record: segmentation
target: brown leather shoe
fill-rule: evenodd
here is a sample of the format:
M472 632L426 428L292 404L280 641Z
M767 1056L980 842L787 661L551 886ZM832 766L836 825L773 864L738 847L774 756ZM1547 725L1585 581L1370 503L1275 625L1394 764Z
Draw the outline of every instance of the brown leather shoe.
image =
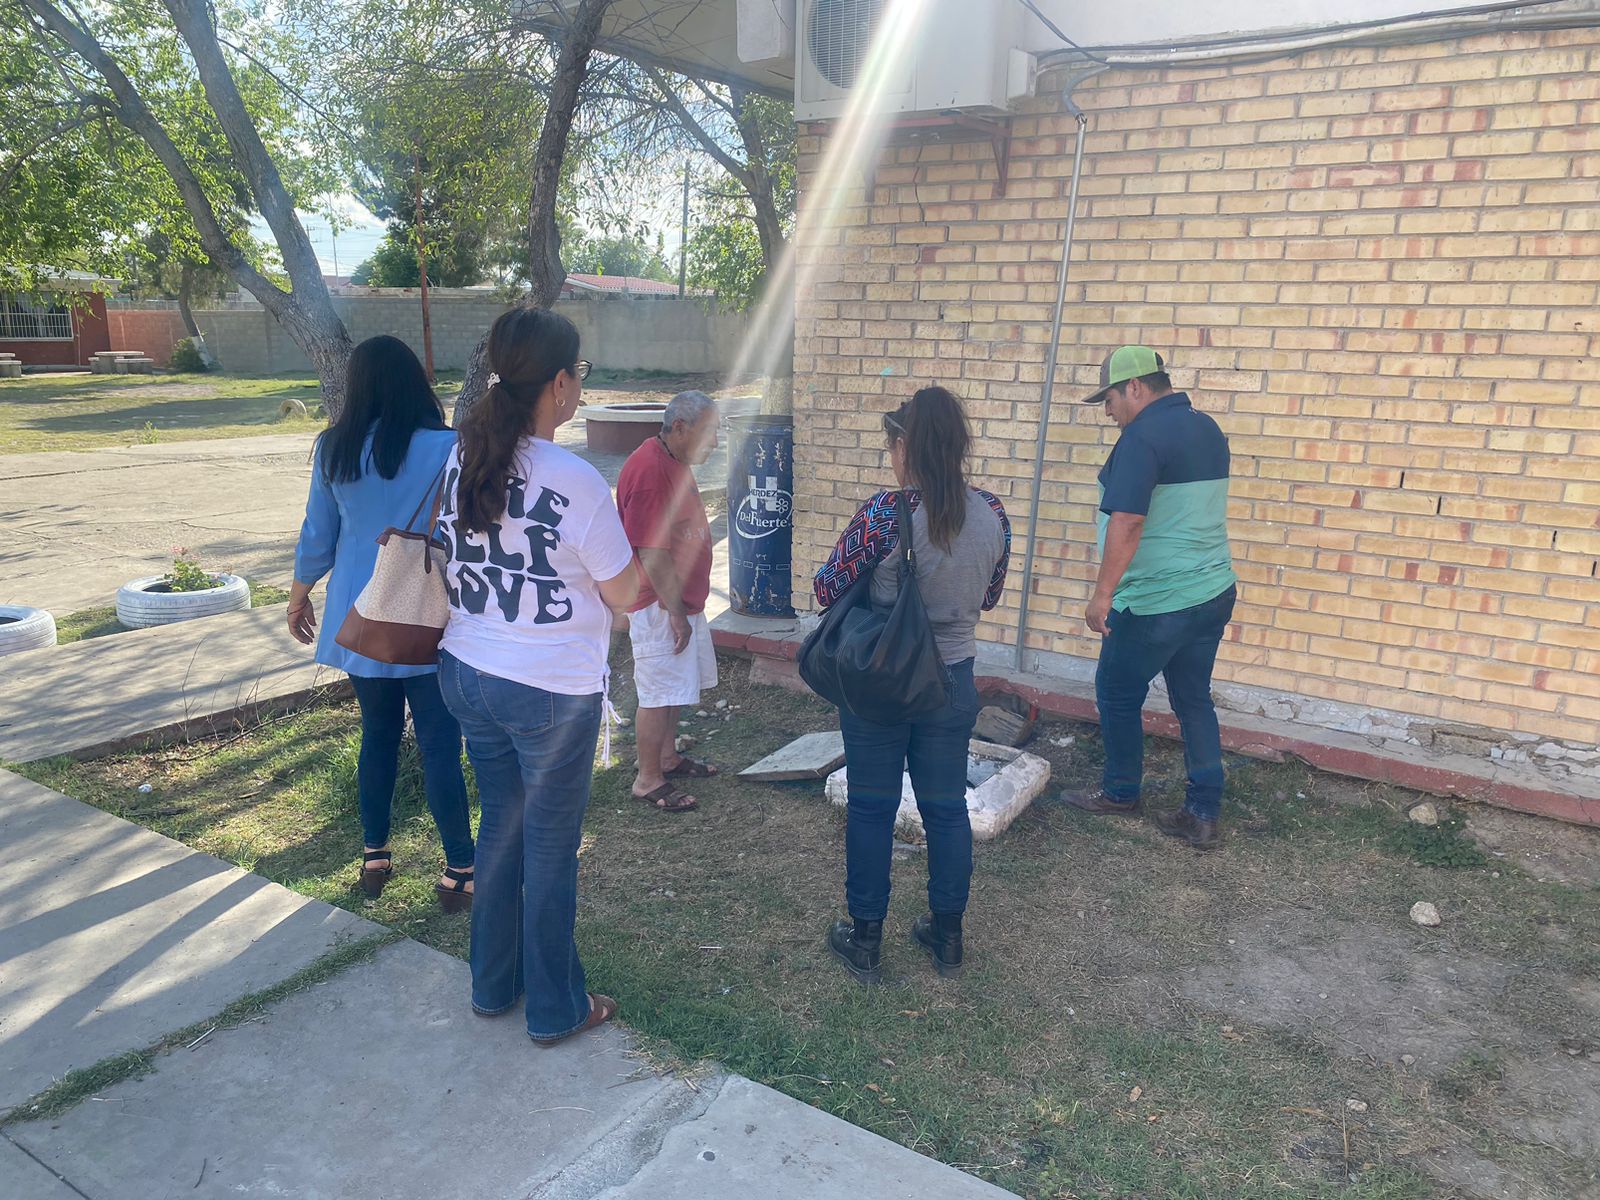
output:
M1090 790L1077 792L1071 791L1063 792L1059 798L1062 803L1086 812L1099 815L1136 815L1142 812L1142 798L1136 798L1130 802L1119 801L1105 793L1103 788L1097 787Z
M1197 851L1210 851L1219 848L1221 840L1217 821L1199 819L1186 809L1180 809L1173 812L1155 814L1152 819L1156 827L1166 835L1185 841Z

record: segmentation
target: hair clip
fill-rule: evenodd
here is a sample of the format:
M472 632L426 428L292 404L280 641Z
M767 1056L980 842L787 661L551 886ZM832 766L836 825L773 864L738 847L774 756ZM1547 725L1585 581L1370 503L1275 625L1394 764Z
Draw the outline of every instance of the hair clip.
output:
M492 387L500 382L500 378L497 373L491 372L488 377L486 386Z

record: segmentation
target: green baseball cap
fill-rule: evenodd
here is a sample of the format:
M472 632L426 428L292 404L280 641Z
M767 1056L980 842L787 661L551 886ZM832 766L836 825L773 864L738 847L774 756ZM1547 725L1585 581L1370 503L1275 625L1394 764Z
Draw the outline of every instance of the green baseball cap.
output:
M1151 348L1138 345L1123 345L1106 357L1101 366L1099 390L1082 401L1087 404L1101 403L1110 388L1134 378L1166 370L1165 363L1161 356Z

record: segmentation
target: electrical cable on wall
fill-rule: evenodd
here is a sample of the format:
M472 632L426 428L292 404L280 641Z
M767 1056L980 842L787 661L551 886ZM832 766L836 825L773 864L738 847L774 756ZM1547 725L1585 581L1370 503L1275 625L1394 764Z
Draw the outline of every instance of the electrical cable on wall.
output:
M1330 43L1345 43L1375 36L1419 22L1431 31L1438 25L1477 17L1490 18L1503 13L1501 26L1514 28L1594 25L1596 14L1592 7L1573 8L1573 0L1510 0L1490 5L1466 6L1306 28L1284 28L1268 32L1195 39L1161 48L1146 44L1125 44L1087 48L1071 38L1041 10L1036 0L1017 0L1072 52L1072 59L1080 58L1104 65L1150 66L1194 60L1216 61L1235 57L1228 52L1264 51L1257 58L1270 58ZM1534 16L1527 20L1510 20L1507 16L1564 6L1568 12ZM1055 51L1044 55L1057 61L1067 60L1067 51Z

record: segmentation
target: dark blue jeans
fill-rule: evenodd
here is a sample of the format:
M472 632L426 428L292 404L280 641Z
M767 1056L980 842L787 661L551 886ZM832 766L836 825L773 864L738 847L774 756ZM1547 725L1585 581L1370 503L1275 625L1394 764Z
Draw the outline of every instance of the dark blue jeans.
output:
M466 870L475 864L468 801L461 762L462 732L442 699L436 673L404 678L350 677L361 710L362 734L357 773L360 811L365 845L372 848L387 847L391 829L391 813L406 706L410 706L423 772L426 798L441 838L448 865Z
M1151 682L1158 674L1165 678L1170 702L1181 728L1188 779L1185 806L1197 819L1216 820L1219 816L1224 780L1219 728L1211 692L1211 678L1219 644L1233 611L1237 590L1233 587L1201 605L1175 612L1140 616L1124 610L1112 610L1101 648L1095 682L1105 754L1103 790L1113 798L1130 802L1138 798L1142 784L1143 744L1142 708Z
M927 842L929 909L936 914L963 914L967 906L972 868L972 835L965 799L968 745L979 708L971 658L948 666L949 699L945 707L920 720L892 725L875 724L840 710L848 779L846 900L849 915L860 920L882 920L887 914L894 825L901 798L903 774L909 771Z
M589 793L602 709L602 694L575 696L552 693L482 672L441 652L440 685L465 734L467 752L475 770L481 809L470 949L473 1007L486 1015L510 1009L525 992L527 1030L536 1039L559 1037L580 1027L589 1015L585 974L573 936L577 902L578 852Z

